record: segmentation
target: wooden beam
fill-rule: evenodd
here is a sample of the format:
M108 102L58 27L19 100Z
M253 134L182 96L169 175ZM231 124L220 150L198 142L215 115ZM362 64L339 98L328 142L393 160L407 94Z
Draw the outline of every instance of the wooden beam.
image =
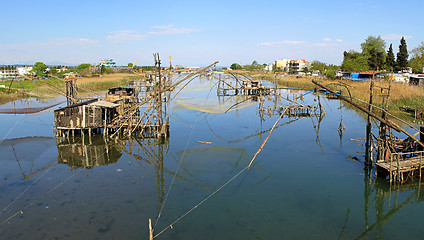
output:
M366 113L372 117L373 117L379 121L380 121L386 124L398 132L402 131L400 128L400 127L388 120L387 121L379 116L370 111L362 106L352 101L348 98L341 95L337 95L339 98L349 103ZM322 85L314 80L312 80L313 83L321 88L325 89L326 90L331 93L336 94L335 92L323 85Z
M375 114L371 112L367 109L360 105L341 95L338 95L339 98L351 104L366 113L372 117L373 117L381 122L385 123L387 125L398 132L402 132L406 134L423 147L424 147L424 143L420 141L411 134L396 124L390 121L391 120L386 120ZM313 83L318 86L328 91L328 92L335 93L335 92L325 86L324 86L320 84L314 80L312 80Z

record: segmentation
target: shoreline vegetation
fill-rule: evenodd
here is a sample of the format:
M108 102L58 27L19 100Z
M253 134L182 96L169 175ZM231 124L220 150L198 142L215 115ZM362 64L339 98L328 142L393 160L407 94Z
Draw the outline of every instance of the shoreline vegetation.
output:
M53 77L42 79L12 81L6 81L0 82L0 104L4 104L11 101L28 98L47 99L61 96L65 96L65 79ZM82 96L99 93L110 88L125 85L128 80L140 78L140 75L129 73L117 73L113 74L102 75L98 77L85 77L77 78L76 81L78 88L78 94ZM9 91L9 85L10 87L10 94Z
M307 76L289 75L282 76L278 74L274 77L273 73L260 72L254 71L240 71L232 71L256 79L266 80L273 83L276 79L278 85L289 88L314 89L316 86L312 82L313 79L318 81L325 85L335 83L345 85L349 90L352 96L365 102L369 102L370 82L368 81L334 80L324 78ZM10 101L28 98L38 98L44 99L56 97L64 95L65 87L65 79L51 78L36 80L27 80L13 81L10 94L8 92L11 81L5 81L0 83L0 104L4 104ZM392 82L391 87L391 93L388 106L389 112L401 118L412 122L415 117L400 111L400 107L405 107L422 111L424 110L424 89L417 86L413 86L408 84ZM141 75L133 73L116 73L103 75L99 77L81 77L76 80L78 87L78 94L82 96L93 94L103 94L103 91L111 87L115 87L124 85L130 80L139 79ZM389 88L389 81L375 80L374 85L378 88L374 88L373 104L380 107L382 106L382 100L381 87ZM342 90L342 95L348 95L346 88L336 85L332 85L333 90ZM366 105L364 102L360 104Z

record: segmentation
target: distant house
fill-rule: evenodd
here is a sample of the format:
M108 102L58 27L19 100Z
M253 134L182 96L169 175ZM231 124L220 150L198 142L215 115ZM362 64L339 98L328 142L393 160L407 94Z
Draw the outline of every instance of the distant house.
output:
M102 59L98 64L99 67L105 66L106 67L116 67L116 63L112 60L114 59Z
M275 67L278 69L279 68L283 71L287 72L289 68L290 60L286 59L281 59L283 60L276 60L275 63Z
M420 87L424 87L424 75L422 74L413 74L415 75L410 75L409 78L409 83L412 85L416 85Z
M63 68L57 68L56 71L59 72L66 71L69 69L65 67L61 67Z
M273 71L273 69L274 65L272 64L268 64L270 65L265 66L264 70L267 71Z
M395 82L397 82L408 83L409 81L409 74L392 73L390 73L386 75L391 80Z
M290 63L290 71L293 73L297 73L302 72L305 67L308 68L310 67L309 61L308 63L305 59L298 59L296 60L291 60Z
M77 73L71 72L69 73L67 73L63 74L63 78L66 79L72 79L81 77L82 76Z
M11 79L13 79L17 77L18 75L18 70L14 68L15 69L8 69L2 68L4 69L0 69L0 80Z
M117 87L113 88L109 88L107 93L106 95L106 99L127 99L134 98L135 96L135 88L129 87Z
M24 66L22 67L17 67L18 73L20 75L29 75L33 74L31 72L33 67L31 66Z
M349 76L345 76L348 74L346 73L343 74L343 78L348 79L355 81L361 81L373 78L374 75L374 77L379 76L381 76L381 72L383 71L364 71L366 72L357 73L353 73Z
M314 70L311 74L311 76L317 77L321 75L321 72L318 70Z
M373 78L373 76L381 75L381 72L383 71L373 71L369 70L371 71L367 71L359 73L359 74L358 78L361 79L369 79Z

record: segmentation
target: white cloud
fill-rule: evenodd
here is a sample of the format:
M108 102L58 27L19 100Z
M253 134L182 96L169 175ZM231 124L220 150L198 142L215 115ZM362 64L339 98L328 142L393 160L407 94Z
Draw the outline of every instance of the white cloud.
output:
M264 42L260 43L260 46L270 46L287 45L301 45L305 43L304 41L291 41L285 40L287 41L282 41L268 42Z
M396 34L387 34L389 35L385 35L381 37L385 40L399 40L403 37L402 36L406 39L409 39L414 38L412 36Z
M194 32L198 32L201 30L197 29L189 28L180 27L182 28L174 27L176 26L169 24L171 25L163 26L154 26L151 28L156 29L158 30L156 31L152 31L147 33L149 34L156 35L154 34L160 35L179 34L186 34Z
M112 32L111 35L107 36L106 39L116 41L137 41L144 40L146 39L146 35L141 34L137 31L133 30L124 30L122 31Z
M319 43L312 44L314 45L312 46L321 47L335 47L340 46L343 42L343 40L338 38L334 40L331 39L327 37L322 39L323 42Z

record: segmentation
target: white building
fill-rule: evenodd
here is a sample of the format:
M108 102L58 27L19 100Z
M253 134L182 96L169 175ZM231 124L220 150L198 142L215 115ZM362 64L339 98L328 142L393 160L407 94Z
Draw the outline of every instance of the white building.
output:
M270 64L268 65L263 69L266 71L273 71L274 64Z
M31 66L28 67L26 66L22 67L17 67L18 73L20 75L30 75L33 67Z
M116 63L112 60L114 59L104 59L100 60L100 61L98 65L99 67L103 66L108 67L116 67Z
M390 73L386 75L390 78L389 79L395 82L407 83L409 82L410 74L402 73L404 74L400 73Z
M299 59L295 60L291 60L290 63L291 72L296 73L302 72L305 67L308 68L310 67L310 63L308 62L304 59Z
M0 80L9 79L13 79L17 77L18 75L18 73L17 69L0 69Z
M291 61L287 59L284 59L280 60L276 60L275 63L275 67L278 69L279 68L284 71L288 71L289 66L290 62Z

